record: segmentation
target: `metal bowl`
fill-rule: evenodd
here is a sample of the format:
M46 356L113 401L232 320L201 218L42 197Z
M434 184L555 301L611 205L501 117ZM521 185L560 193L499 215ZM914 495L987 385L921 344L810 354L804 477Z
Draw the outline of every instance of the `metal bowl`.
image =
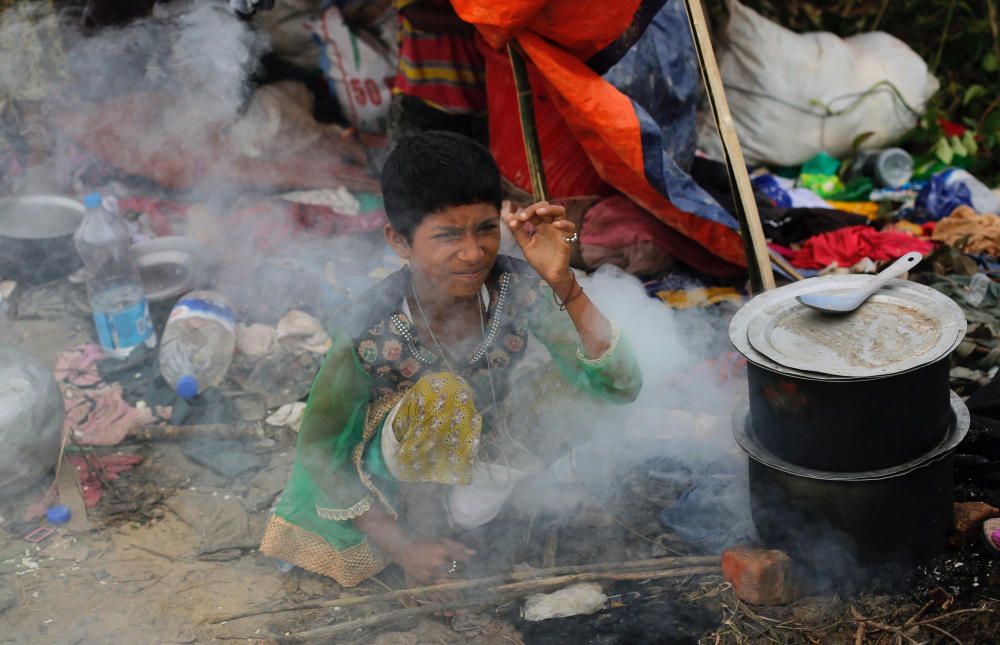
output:
M39 284L62 278L77 270L83 264L75 248L73 237L85 214L85 208L80 202L64 197L49 195L35 195L0 199L0 277L12 279L26 284Z
M201 286L213 262L212 254L207 247L197 240L191 238L174 236L158 238L133 245L132 250L134 260L139 270L147 298L152 303L169 301Z

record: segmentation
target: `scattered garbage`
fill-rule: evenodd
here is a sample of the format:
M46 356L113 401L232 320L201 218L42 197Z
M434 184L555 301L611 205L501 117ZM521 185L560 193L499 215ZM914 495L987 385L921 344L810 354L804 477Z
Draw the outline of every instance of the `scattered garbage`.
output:
M191 399L208 388L218 386L224 378L231 362L236 343L236 318L230 302L223 295L213 292L199 291L187 294L175 306L164 330L160 351L160 367L163 377L182 399Z
M271 415L266 418L266 423L273 426L280 427L288 427L297 433L301 425L306 406L305 402L297 401L282 406Z
M913 160L909 153L899 148L889 148L881 150L863 150L857 156L849 174L854 178L866 178L874 182L877 186L897 189L909 182L913 174Z
M841 164L839 160L834 158L826 152L822 152L803 164L798 181L798 185L808 188L821 197L825 198L836 195L844 190L844 186L837 174Z
M156 303L173 300L200 287L207 278L208 271L213 262L212 253L197 239L178 236L165 236L137 243L132 246L132 253L138 268L146 295L150 303Z
M50 507L46 512L45 518L50 524L59 525L67 523L71 517L70 509L66 506L61 504L57 504Z
M165 34L141 42L142 81L94 79L88 95L96 107L56 118L59 163L43 185L71 196L99 189L106 199L55 197L28 210L35 196L0 199L0 343L19 342L21 332L52 333L55 383L38 364L43 380L8 393L9 354L0 346L0 495L24 493L32 513L0 516L0 571L50 583L13 593L0 582L0 610L37 611L55 576L67 575L92 552L102 567L115 567L122 545L138 560L146 550L171 578L141 563L127 576L88 568L86 589L124 585L125 592L148 598L181 579L191 597L227 601L206 561L235 563L224 568L236 580L264 560L255 556L262 524L280 498L296 456L292 448L339 309L403 265L380 238L385 219L377 184L363 160L384 145L396 70L394 9L359 21L356 6L386 3L289 1L280 21L265 11L270 0L231 3L286 40L273 52L306 68L289 74L269 57L260 71L262 85L227 94L222 69L246 69L258 42L246 23L220 38L220 57L202 56L198 38L178 41L172 32L196 22L202 38L220 31L230 16L214 7L189 16L160 2L156 19L121 30L139 40L162 27ZM804 276L874 272L908 250L932 251L917 277L961 304L970 325L949 375L959 393L983 392L1000 372L1000 201L983 169L995 147L1000 114L924 114L919 128L945 128L950 158L903 133L916 123L938 83L918 55L888 34L791 33L732 0L720 65L748 161L764 229L773 250ZM549 185L586 185L568 209L581 234L573 252L587 268L611 263L647 279L647 293L699 323L724 317L747 300L728 175L719 194L687 170L711 161L696 154L693 129L700 77L689 39L683 1L670 0L655 14L635 21L638 43L612 42L572 78L550 61L532 70L537 106ZM520 549L572 571L598 547L610 567L630 558L709 551L755 540L741 471L695 469L681 458L675 468L635 469L627 483L605 492L614 450L603 445L575 448L579 460L554 461L553 476L588 499L586 532L548 525L544 512L532 518ZM555 642L656 633L657 622L689 620L680 585L632 579L612 589L586 582L526 600L522 639ZM697 591L700 599L732 593L749 602L786 602L802 592L781 553L741 553L732 589L710 583ZM526 189L519 124L495 105L514 106L507 54L492 50L488 70L494 145L507 180ZM963 500L995 495L999 432L977 427L979 444L955 458L976 476L955 478ZM973 525L966 553L943 568L987 570L986 548L1000 551L1000 519ZM0 182L5 191L28 157L8 144L10 101L0 95ZM620 121L588 110L623 95L634 109L618 112L641 124L642 149L621 145ZM688 373L742 388L747 365L725 354ZM680 412L655 420L656 443L681 429L696 439L710 436L708 423ZM203 97L233 108L186 132ZM915 638L926 638L910 612L894 623L885 612L865 611ZM710 638L718 613L700 609L689 639ZM302 596L326 594L320 578L285 576ZM723 600L725 625L737 631L746 605ZM117 515L129 523L106 544L100 524ZM889 633L872 622L838 616L824 624L842 624ZM40 638L70 639L45 615ZM57 460L61 435L65 460L52 487L45 477ZM639 436L629 430L613 447L635 452ZM58 344L68 331L98 336L101 346L78 339ZM992 89L972 87L965 102L990 100ZM601 61L621 45L630 52L610 68ZM175 75L178 69L197 77L192 88ZM954 86L950 70L936 62L932 67ZM718 149L705 137L702 150L711 158ZM465 620L441 629L461 631L475 620ZM181 129L163 126L180 113Z
M101 346L109 354L120 357L127 356L136 346L145 345L151 348L156 345L156 337L140 275L131 254L131 247L127 228L119 216L105 208L101 195L92 192L84 198L86 215L75 236L76 246L87 272L87 285L94 321Z

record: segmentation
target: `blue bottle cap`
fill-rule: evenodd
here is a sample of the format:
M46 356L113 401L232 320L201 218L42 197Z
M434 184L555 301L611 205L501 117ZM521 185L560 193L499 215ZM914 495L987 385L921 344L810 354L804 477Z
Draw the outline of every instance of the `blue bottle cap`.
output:
M189 375L186 375L180 378L176 386L176 391L179 396L184 399L191 399L198 395L199 386L197 378Z
M58 525L68 522L71 517L71 511L67 506L60 504L49 507L46 513L46 519L51 524Z
M85 196L83 199L84 206L89 209L101 207L103 202L101 194L94 192L96 193L91 193Z

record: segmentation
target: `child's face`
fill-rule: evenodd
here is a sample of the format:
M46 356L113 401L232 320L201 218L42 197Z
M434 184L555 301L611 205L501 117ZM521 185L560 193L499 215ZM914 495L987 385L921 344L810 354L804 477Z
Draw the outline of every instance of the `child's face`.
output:
M422 289L428 289L442 297L468 298L477 295L495 262L501 239L501 223L497 209L492 204L474 204L447 208L425 217L414 231L410 244L387 226L386 238L399 256L409 261L411 270Z

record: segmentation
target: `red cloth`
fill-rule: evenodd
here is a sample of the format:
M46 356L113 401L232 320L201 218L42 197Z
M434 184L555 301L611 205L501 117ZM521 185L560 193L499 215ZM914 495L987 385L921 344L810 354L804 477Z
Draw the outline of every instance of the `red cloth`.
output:
M116 480L119 474L130 469L144 461L144 457L140 455L118 454L100 456L92 455L88 459L81 456L68 456L69 463L77 470L82 495L86 508L94 508L102 497L102 479L108 482Z
M809 238L790 262L797 267L807 269L822 269L834 263L843 268L849 267L866 258L876 261L885 261L894 260L913 250L927 255L934 248L932 243L899 231L878 231L870 227L862 225L828 232Z
M745 274L745 269L722 260L692 240L682 235L657 219L636 203L622 195L613 195L597 203L585 213L580 234L580 242L585 261L590 262L588 249L622 249L638 243L651 242L661 249L665 254L682 262L700 272L720 278L738 277Z

